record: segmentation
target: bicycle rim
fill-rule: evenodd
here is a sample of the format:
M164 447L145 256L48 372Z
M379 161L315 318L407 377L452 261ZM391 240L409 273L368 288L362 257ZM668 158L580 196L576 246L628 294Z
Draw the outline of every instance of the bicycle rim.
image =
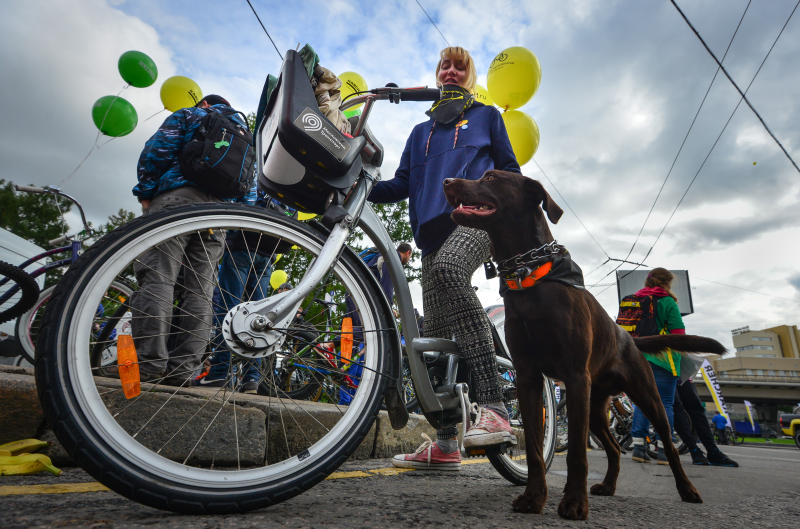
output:
M123 278L130 280L131 265L142 266L144 250L159 251L167 242L194 236L203 247L212 245L208 240L224 233L254 234L255 239L280 243L284 270L305 270L321 249L325 237L319 230L260 209L228 205L208 205L174 209L139 219L105 237L82 256L56 290L46 322L55 332L44 334L39 344L42 354L37 360L37 384L46 413L56 424L55 430L63 445L87 471L114 490L146 505L182 512L240 512L269 505L298 494L324 478L357 448L373 423L386 384L382 329L391 327L379 306L380 294L365 275L369 273L352 252L346 251L325 278L303 303L309 305L324 292L334 292L339 301L347 294L363 324L363 349L353 363L362 369L358 376L344 370L335 359L317 357L305 362L330 367L342 388L347 378L350 402L314 403L292 398L283 391L276 395L244 395L238 392L249 363L247 358L232 353L224 387L188 387L198 372L173 368L169 382L183 387L165 386L160 378L141 385L141 395L125 400L119 381L99 376L99 368L91 366L90 352L98 323L97 308L106 297L110 284ZM167 346L182 332L174 321L205 320L202 314L180 314L182 301L174 303L172 326L162 338ZM204 352L216 351L220 346L219 329L208 323L194 332L193 339L202 338ZM280 351L270 358L291 361L292 351ZM260 367L260 377L275 377L272 368ZM224 239L223 254L234 251ZM252 264L256 252L245 248ZM132 313L133 320L152 316ZM139 358L140 369L147 363L143 356ZM335 319L346 316L340 308ZM197 352L186 356L197 361Z

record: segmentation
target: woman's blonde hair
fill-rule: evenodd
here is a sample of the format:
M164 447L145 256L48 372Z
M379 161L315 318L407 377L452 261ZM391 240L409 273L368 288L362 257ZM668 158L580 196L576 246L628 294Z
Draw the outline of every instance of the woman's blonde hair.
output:
M460 62L465 66L466 72L466 76L464 82L464 87L471 92L474 88L477 77L476 69L473 60L468 51L461 47L455 46L445 48L441 51L439 60L436 68L435 75L437 86L439 83L438 78L438 74L441 69L442 62L447 59L453 62Z
M658 267L650 271L645 282L645 287L660 287L667 291L670 297L671 297L677 301L677 297L671 290L671 285L674 278L674 274L665 268Z

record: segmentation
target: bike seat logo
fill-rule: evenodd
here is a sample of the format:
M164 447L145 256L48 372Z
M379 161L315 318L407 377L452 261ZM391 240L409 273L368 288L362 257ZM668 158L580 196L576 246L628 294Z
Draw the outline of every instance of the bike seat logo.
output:
M302 116L302 124L304 130L313 132L318 131L322 128L322 120L316 115L309 113Z

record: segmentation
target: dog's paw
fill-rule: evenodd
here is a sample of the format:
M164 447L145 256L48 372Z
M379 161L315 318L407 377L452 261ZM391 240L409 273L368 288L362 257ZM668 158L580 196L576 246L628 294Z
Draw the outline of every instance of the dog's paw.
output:
M594 485L590 488L590 492L592 495L605 496L613 496L615 492L615 486L603 483L599 483Z
M572 499L565 496L560 503L558 509L558 514L564 518L574 520L585 520L588 516L588 501L585 497L578 499Z
M535 496L527 493L523 493L514 500L512 502L512 509L516 512L541 514L546 500L546 496Z
M704 503L698 491L694 487L693 485L689 484L684 487L679 487L679 493L682 501L692 503Z

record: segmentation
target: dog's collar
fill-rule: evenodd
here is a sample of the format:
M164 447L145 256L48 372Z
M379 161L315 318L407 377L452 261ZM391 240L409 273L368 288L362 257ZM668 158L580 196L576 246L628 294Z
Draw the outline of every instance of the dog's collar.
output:
M511 290L519 290L531 288L543 277L547 275L551 270L553 265L552 261L548 261L534 269L527 267L522 267L512 274L508 275L504 274L502 277L507 287Z
M505 284L512 290L518 290L533 287L537 281L546 275L551 271L553 257L565 253L566 249L554 240L539 247L498 262L497 267Z

